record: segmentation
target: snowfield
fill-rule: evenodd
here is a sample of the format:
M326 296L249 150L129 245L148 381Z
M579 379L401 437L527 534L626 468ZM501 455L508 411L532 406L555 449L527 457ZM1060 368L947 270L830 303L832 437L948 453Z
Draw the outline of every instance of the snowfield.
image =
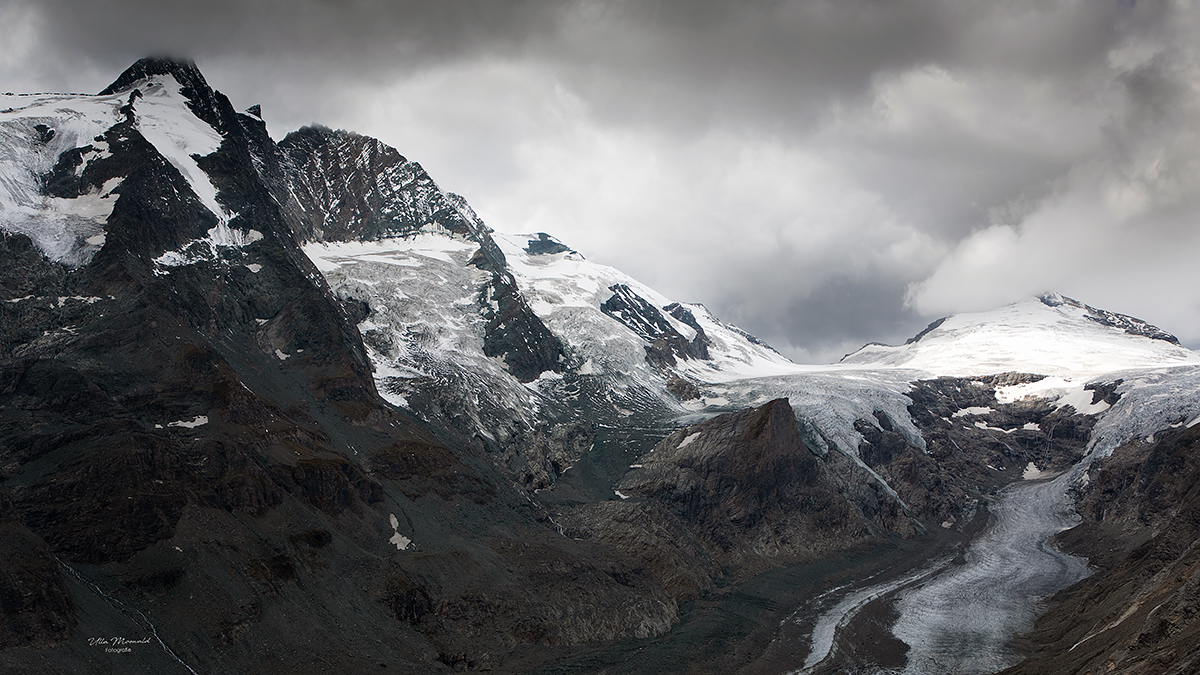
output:
M842 363L850 365L908 367L926 371L934 375L971 376L1013 371L1080 378L1121 370L1200 363L1200 356L1176 344L1129 333L1121 327L1105 325L1090 317L1088 309L1058 296L1046 296L1054 305L1034 297L993 311L953 315L916 341L901 346L869 345L846 357Z

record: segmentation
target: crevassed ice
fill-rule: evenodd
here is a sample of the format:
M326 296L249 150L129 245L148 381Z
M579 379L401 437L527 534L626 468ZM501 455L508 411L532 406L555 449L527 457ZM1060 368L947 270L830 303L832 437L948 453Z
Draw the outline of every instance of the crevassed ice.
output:
M90 145L96 148L84 155L82 164L107 155L107 145L93 140L122 118L118 112L124 100L119 96L38 95L23 96L0 95L0 163L0 230L27 235L48 259L74 267L87 264L102 245L104 226L116 200L112 192L121 179L113 179L99 189L75 199L64 199L42 196L39 178L51 170L63 152ZM54 131L44 142L37 124Z
M372 309L370 317L358 325L374 367L374 376L379 393L392 404L408 408L409 402L404 394L410 380L434 381L459 391L467 392L463 414L481 435L492 439L498 430L489 420L515 418L531 424L541 398L540 386L553 381L551 377L523 386L508 373L502 361L484 355L483 342L486 325L478 304L482 288L491 280L491 274L468 264L480 245L474 242L445 234L426 232L412 236L368 242L346 242L305 245L304 250L338 295L367 301Z

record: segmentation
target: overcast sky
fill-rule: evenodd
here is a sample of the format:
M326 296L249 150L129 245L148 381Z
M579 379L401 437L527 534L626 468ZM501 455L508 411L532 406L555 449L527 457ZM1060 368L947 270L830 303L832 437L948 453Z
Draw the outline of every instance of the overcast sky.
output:
M189 4L150 0L0 0L0 90L97 92L140 56L165 53L194 59L210 83L242 108L258 102L275 138L313 121L378 137L423 165L443 188L463 195L492 228L509 232L547 231L595 261L611 264L678 300L702 303L802 362L831 362L868 341L899 342L945 313L989 309L1051 289L1099 307L1141 317L1200 347L1200 8L1187 1L1099 0L1028 2L1021 0L633 1L405 0L217 0Z

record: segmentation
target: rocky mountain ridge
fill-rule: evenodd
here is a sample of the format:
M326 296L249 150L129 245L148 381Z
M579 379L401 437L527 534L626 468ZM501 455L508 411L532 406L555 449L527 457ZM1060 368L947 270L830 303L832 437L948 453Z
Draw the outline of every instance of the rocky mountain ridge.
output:
M650 645L687 654L641 665L675 671L724 672L759 660L752 648L794 608L763 601L746 610L740 646L714 661L687 647L706 633L705 607L727 608L769 580L808 575L811 593L859 559L920 547L958 551L979 527L998 488L1070 469L1093 456L1098 471L1116 447L1196 417L1190 356L1147 324L1059 297L1032 301L1114 354L1135 343L1153 370L1021 372L959 370L936 379L915 360L842 369L801 367L698 305L678 303L546 235L504 235L488 229L462 198L442 190L420 166L378 141L352 133L308 126L275 143L256 109L238 114L188 61L140 60L98 96L6 96L0 114L0 397L0 557L9 573L0 584L0 658L11 672L247 670L429 672L462 668L528 672L555 664L620 662ZM909 346L969 344L985 321L950 317ZM104 655L88 639L104 635L159 636L127 657ZM1048 320L1025 305L991 322L1021 329ZM1007 351L985 367L1042 363ZM807 603L810 589L774 587L775 596ZM1171 406L1146 406L1169 390Z

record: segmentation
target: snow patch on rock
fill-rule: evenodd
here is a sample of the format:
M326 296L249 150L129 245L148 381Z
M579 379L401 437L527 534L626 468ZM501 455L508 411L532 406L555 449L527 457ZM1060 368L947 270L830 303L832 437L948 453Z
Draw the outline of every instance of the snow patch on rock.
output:
M393 531L393 536L389 539L389 543L395 545L397 549L402 551L407 549L412 544L412 540L398 532L399 522L395 514L389 514L389 521Z
M961 409L953 413L950 417L959 417L979 415L986 415L994 412L992 408L985 406L973 406Z
M167 425L168 427L195 428L207 424L209 420L207 416L203 415L199 415L189 421L183 420L172 422Z

